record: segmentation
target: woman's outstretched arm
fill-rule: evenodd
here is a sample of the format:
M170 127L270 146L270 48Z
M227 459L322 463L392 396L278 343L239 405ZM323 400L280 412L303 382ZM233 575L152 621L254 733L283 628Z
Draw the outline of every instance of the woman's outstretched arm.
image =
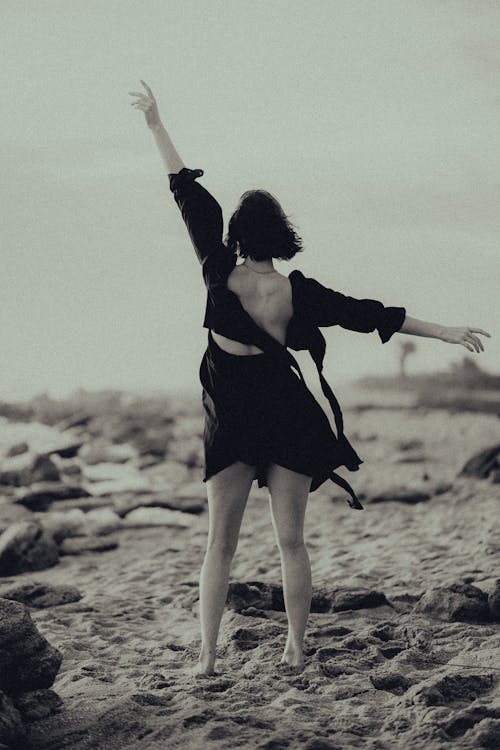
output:
M489 333L477 327L451 327L410 317L404 307L385 306L381 301L367 298L360 299L349 296L323 285L314 278L304 277L306 309L308 317L315 325L322 326L339 325L349 330L368 333L377 329L382 343L386 343L396 332L438 339L447 343L460 344L471 351L484 351L483 344L476 333L491 337Z
M484 351L484 347L482 342L479 337L473 334L479 333L488 337L492 336L488 333L480 328L468 327L452 327L425 321L406 315L404 322L399 331L401 333L439 339L445 342L461 344L471 351Z
M162 158L168 173L178 173L185 166L174 146L171 139L160 118L157 104L153 93L148 85L141 78L141 82L145 87L147 94L140 92L129 92L130 95L139 97L139 100L130 104L144 111L147 124L153 134Z

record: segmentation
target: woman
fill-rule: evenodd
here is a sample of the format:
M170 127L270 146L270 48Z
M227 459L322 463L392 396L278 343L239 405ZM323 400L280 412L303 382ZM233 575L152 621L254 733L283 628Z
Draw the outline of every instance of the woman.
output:
M409 317L404 307L388 307L376 300L351 298L326 287L295 269L286 277L274 269L273 258L290 260L301 248L301 242L276 199L264 190L246 191L230 221L225 245L222 241L222 212L215 198L197 180L204 172L185 167L160 119L155 98L149 86L141 80L146 92L128 92L139 99L131 104L142 110L163 158L173 192L202 268L208 294L203 326L208 328L208 344L199 371L205 415L204 445L209 521L207 549L200 576L201 649L195 673L213 675L218 634L227 594L230 566L237 544L241 522L252 482L257 478L259 487L268 486L272 520L282 564L284 598L289 628L281 663L300 670L304 666L303 641L311 600L311 569L303 537L304 515L309 494L329 478L349 491L351 508L364 508L349 484L332 470L341 465L355 472L362 461L344 434L340 406L321 372L326 343L318 327L336 325L359 332L378 331L383 344L397 331L464 345L470 352L484 350L477 333L491 335L479 328L443 326ZM331 405L337 428L336 436L325 413L306 386L299 366L287 348L308 349L316 364L322 388ZM244 261L236 265L238 255Z

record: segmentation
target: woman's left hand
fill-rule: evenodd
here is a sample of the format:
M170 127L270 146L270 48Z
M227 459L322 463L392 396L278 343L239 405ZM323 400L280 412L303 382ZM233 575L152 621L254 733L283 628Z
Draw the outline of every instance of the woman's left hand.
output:
M480 333L491 338L491 334L479 328L465 327L455 327L443 326L440 332L439 338L446 342L460 344L473 352L484 351L483 343L475 333Z
M141 92L128 92L130 95L139 97L139 100L131 103L132 106L135 106L143 111L145 115L147 125L151 128L155 127L161 124L161 121L156 101L152 91L148 85L141 79L141 82L147 91L147 95Z

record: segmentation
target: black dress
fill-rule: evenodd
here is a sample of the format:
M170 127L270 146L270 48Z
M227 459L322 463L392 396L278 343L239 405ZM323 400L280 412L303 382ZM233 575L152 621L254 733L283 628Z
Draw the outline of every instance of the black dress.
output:
M199 371L205 415L204 439L205 467L204 481L237 460L257 466L255 475L259 487L267 486L267 468L270 462L312 477L310 491L314 491L331 476L332 470L345 464L353 471L358 469L362 461L345 437L340 442L333 432L326 414L305 383L287 364L266 352L253 355L234 355L222 350L208 331L208 344Z
M342 465L351 471L357 471L363 462L345 435L341 410L337 400L322 372L326 343L318 327L337 325L359 332L377 331L383 344L402 326L406 313L405 307L386 307L379 300L353 298L324 286L295 268L288 276L292 287L293 315L288 326L285 347L252 319L235 294L227 288L227 279L238 259L222 242L222 210L213 196L196 180L204 171L185 168L169 175L171 191L180 210L202 268L208 295L203 326L208 329L208 344L199 369L205 420L203 441L205 465L203 482L237 460L256 466L255 475L259 488L267 485L267 468L271 462L311 477L310 491L314 491L328 479L344 488L350 496L347 501L351 508L364 509L352 487L333 470ZM307 386L299 365L288 349L308 349L317 367L322 389L332 408L337 429L336 436L324 411ZM229 338L259 347L264 352L254 355L233 355L220 348L211 334L211 329Z

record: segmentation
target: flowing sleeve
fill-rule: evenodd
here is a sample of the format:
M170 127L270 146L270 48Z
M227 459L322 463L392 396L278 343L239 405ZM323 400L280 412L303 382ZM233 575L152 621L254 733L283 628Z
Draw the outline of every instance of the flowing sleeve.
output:
M221 206L206 188L195 181L205 173L202 169L191 169L184 167L177 173L169 173L169 186L187 229L198 259L202 265L205 279L208 287L216 277L217 278L222 266L228 261L231 254L222 241L223 227L223 218Z
M305 278L305 300L310 320L317 326L322 327L338 325L346 329L359 332L368 333L377 330L382 343L389 341L393 334L399 330L403 324L406 316L406 307L386 306L380 301L373 299L358 299L341 293L325 286L313 278Z

